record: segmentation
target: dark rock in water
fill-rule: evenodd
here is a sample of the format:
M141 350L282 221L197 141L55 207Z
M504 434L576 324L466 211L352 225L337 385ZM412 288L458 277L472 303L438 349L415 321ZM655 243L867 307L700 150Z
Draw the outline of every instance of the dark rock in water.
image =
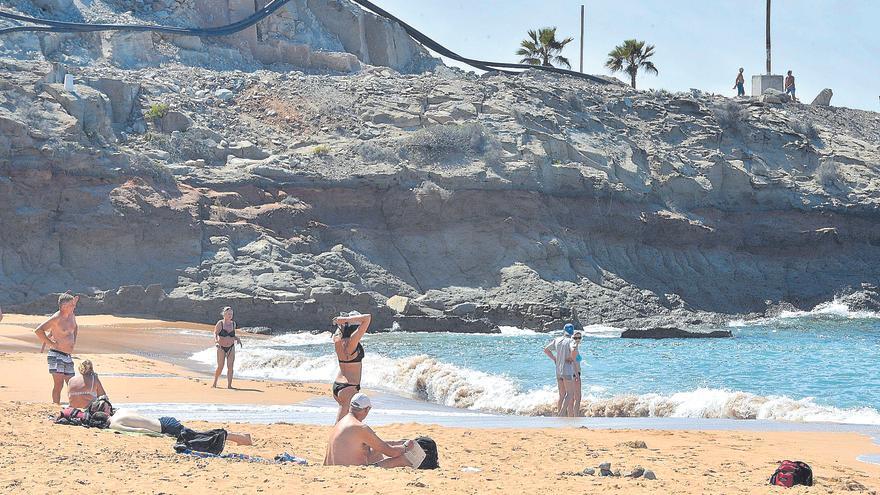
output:
M788 302L785 301L781 301L777 303L770 303L764 313L765 317L777 317L784 312L794 312L799 311L803 308L799 308Z
M247 333L261 335L271 335L273 332L270 327L260 326L255 327L241 327L240 330Z
M732 333L727 330L719 330L708 332L690 331L669 327L655 327L657 328L637 329L630 329L623 331L620 338L643 339L656 339L679 338L727 338L732 337Z
M468 319L450 316L435 317L429 316L396 316L394 320L399 331L412 332L442 332L465 333L500 333L499 328L494 323L487 319Z

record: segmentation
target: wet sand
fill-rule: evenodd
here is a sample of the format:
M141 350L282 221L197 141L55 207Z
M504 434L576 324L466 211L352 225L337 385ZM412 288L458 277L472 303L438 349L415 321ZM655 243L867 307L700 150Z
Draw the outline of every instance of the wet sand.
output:
M271 424L246 423L247 418L224 417L211 423L186 421L197 429L220 426L254 434L255 445L246 447L227 444L227 451L270 458L285 451L305 458L313 465L306 467L197 459L173 453L172 439L122 435L107 431L53 425L49 419L59 408L47 403L52 383L32 330L44 317L8 315L0 325L0 406L5 414L0 450L0 493L55 493L67 491L98 490L116 493L201 493L230 490L270 493L497 493L783 493L766 485L778 459L801 459L812 465L818 486L795 488L784 493L876 493L880 488L880 466L857 461L859 455L880 452L867 435L850 432L806 431L705 431L645 429L539 428L499 428L442 426L412 422L378 425L379 435L390 439L429 435L439 443L442 469L434 471L389 470L321 466L329 427L297 424L296 412L286 422ZM185 357L211 345L210 326L108 317L79 317L80 333L75 359L91 358L114 403L155 403L273 405L319 404L330 407L328 385L246 380L235 380L240 390L210 389L211 376L185 365ZM658 480L581 476L574 473L607 461L625 474L638 465L654 471ZM647 448L633 448L635 441L645 442Z

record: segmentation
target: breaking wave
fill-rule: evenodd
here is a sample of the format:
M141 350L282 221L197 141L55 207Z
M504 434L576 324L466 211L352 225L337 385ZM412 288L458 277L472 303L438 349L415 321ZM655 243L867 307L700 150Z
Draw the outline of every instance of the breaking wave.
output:
M782 311L777 317L759 318L750 320L740 319L730 321L727 326L734 327L741 327L757 325L766 325L781 321L804 318L821 319L848 319L852 320L861 319L880 319L880 313L869 311L859 311L850 309L846 303L837 299L819 304L809 311Z
M447 363L425 355L419 355L394 359L384 356L370 355L370 372L364 375L363 385L367 388L419 399L452 407L495 413L536 416L553 414L557 398L555 387L525 390L509 377L479 371ZM758 419L809 422L830 422L880 425L880 412L870 407L844 409L818 404L812 398L794 399L783 396L762 396L745 392L705 388L670 394L617 395L603 387L585 387L582 408L583 415L595 417L656 417ZM329 382L336 376L337 364L334 355L314 356L294 350L256 347L239 349L236 358L236 373L242 377L318 382ZM329 335L297 334L276 337L270 342L307 345L328 342ZM216 351L212 348L195 354L192 359L211 365L215 365Z

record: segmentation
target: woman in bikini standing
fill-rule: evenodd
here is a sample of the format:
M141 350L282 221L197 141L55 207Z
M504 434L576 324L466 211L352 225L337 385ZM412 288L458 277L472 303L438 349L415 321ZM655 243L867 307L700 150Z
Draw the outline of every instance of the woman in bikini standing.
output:
M336 330L333 335L333 340L336 354L340 369L332 388L333 395L340 407L336 422L343 418L349 411L351 398L361 389L362 362L365 352L360 340L367 331L371 320L371 314L362 315L355 313L348 316L339 316L332 321L336 326Z
M106 394L103 386L96 372L94 372L93 365L90 360L83 360L78 368L80 375L75 376L69 380L68 384L69 402L69 406L74 408L85 409L97 398Z
M241 347L241 341L235 334L235 323L233 319L233 311L231 307L225 307L222 311L223 319L219 320L215 326L214 337L217 350L217 367L214 377L213 388L217 388L217 381L222 373L225 362L227 369L227 388L232 389L233 372L233 368L235 357L235 351L234 346L237 342Z

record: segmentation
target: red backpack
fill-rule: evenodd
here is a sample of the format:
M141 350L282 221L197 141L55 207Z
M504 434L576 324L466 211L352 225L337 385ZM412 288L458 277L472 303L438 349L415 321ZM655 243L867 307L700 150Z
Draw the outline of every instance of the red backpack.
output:
M813 486L813 482L812 471L809 465L801 461L797 461L783 460L770 478L769 483L776 486L791 487L795 485Z

